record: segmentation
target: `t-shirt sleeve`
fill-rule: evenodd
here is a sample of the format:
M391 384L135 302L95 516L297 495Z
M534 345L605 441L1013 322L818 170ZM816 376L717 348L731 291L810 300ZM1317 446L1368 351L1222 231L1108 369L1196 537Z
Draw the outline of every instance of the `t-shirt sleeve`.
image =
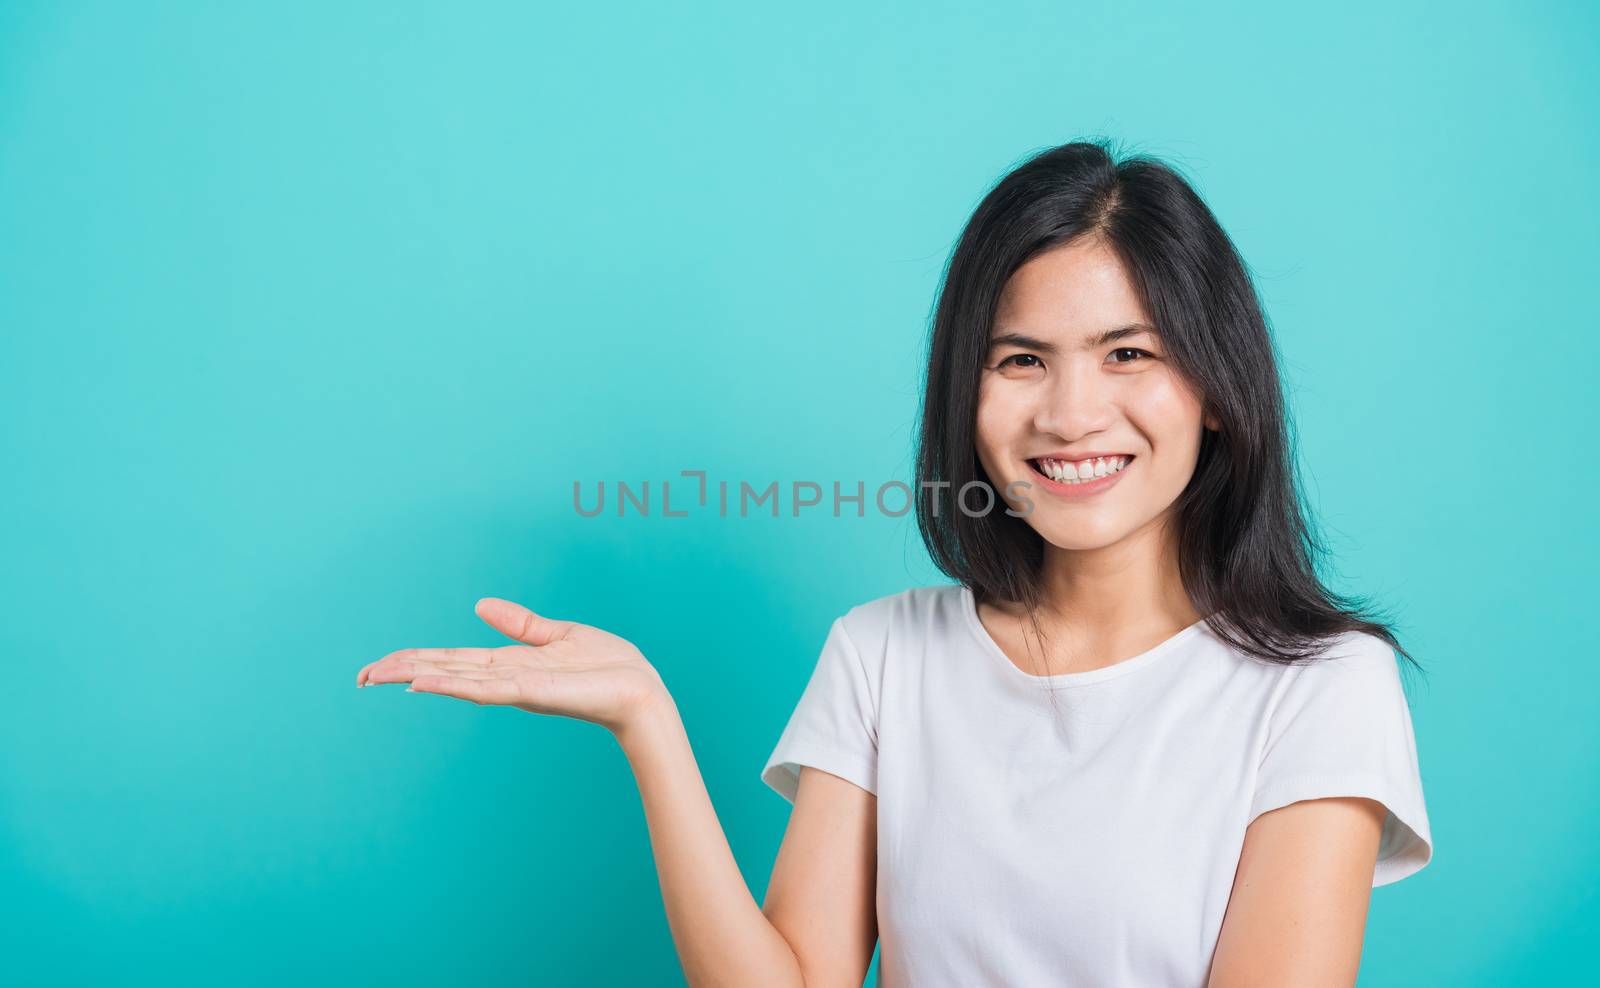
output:
M1396 653L1386 642L1370 634L1349 635L1343 646L1326 657L1294 669L1271 715L1249 818L1298 801L1327 797L1366 797L1382 804L1387 809L1372 886L1395 882L1420 870L1432 857L1432 837L1425 806L1411 714L1399 675Z
M875 795L877 790L877 718L873 687L860 653L847 631L842 618L833 622L810 678L762 772L761 780L792 803L796 797L801 766L811 766L842 778Z

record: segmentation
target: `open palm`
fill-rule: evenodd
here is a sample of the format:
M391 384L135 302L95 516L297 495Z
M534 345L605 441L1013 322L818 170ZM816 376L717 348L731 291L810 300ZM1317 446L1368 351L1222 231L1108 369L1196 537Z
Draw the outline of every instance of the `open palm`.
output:
M631 642L603 630L576 622L547 619L516 603L498 598L484 598L475 605L478 616L497 630L521 643L493 648L412 648L393 652L360 670L357 686L409 682L413 691L451 696L476 703L513 706L535 713L560 715L590 721L616 731L636 709L666 692L659 674Z

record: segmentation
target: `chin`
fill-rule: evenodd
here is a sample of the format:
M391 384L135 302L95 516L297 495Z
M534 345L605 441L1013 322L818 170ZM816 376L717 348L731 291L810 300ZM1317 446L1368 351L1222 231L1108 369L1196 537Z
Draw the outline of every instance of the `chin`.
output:
M1082 551L1101 549L1117 543L1130 534L1127 530L1117 527L1080 523L1063 523L1034 525L1035 530L1047 544L1063 550Z

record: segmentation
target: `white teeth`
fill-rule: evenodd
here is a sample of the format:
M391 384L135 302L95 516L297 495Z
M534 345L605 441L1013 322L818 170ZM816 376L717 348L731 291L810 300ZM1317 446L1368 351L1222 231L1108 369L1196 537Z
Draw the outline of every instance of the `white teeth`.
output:
M1125 467L1131 458L1126 456L1115 456L1094 458L1076 463L1043 458L1036 461L1041 471L1050 478L1069 485L1106 476L1118 472Z

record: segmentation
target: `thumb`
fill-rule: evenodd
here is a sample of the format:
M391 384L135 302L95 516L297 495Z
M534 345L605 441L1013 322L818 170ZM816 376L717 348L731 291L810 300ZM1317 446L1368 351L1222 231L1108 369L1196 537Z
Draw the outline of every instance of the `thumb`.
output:
M565 637L573 626L573 622L549 619L538 615L522 605L501 598L485 597L476 602L475 611L479 617L502 634L530 645L542 646Z

